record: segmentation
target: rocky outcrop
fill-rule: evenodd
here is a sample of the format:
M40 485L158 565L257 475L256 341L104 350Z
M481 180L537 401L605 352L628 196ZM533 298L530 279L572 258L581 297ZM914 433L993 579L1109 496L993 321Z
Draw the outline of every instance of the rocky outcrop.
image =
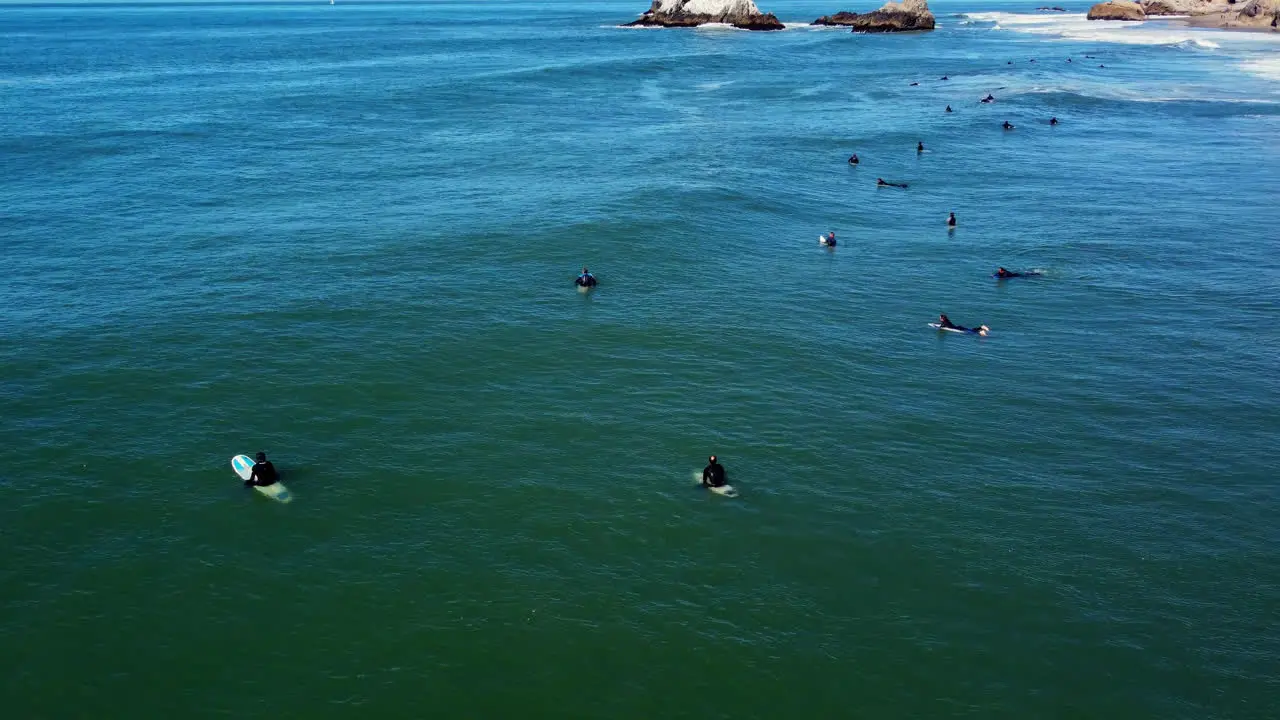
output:
M1171 15L1184 16L1192 16L1226 11L1230 0L1142 0L1141 4L1147 16L1167 16Z
M772 14L762 13L752 0L653 0L651 7L640 18L625 26L676 27L692 27L712 23L725 23L741 29L762 31L783 29L784 25Z
M814 21L811 25L834 26L848 26L853 25L855 20L859 15L856 13L842 11L830 16L823 16Z
M1146 20L1146 14L1139 3L1126 0L1110 0L1092 6L1087 15L1088 20L1110 20L1141 21Z
M868 13L856 15L848 24L852 27L853 32L895 32L933 30L935 26L935 17L929 9L926 0L903 0L903 2L888 2L879 9Z
M1280 32L1280 0L1248 0L1231 5L1224 11L1197 16L1191 19L1192 26Z

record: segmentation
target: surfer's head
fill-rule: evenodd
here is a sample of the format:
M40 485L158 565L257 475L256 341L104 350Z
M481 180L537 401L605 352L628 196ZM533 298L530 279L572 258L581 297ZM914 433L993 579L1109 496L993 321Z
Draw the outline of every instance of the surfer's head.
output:
M714 464L718 463L717 462L717 456L713 455L712 455L710 456L709 457L709 463Z
M267 459L265 452L259 451L256 455L256 461L261 462L265 462Z

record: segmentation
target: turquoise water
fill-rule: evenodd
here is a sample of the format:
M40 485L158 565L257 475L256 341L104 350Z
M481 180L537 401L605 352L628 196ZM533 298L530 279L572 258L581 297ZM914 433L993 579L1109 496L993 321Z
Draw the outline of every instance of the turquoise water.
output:
M8 271L0 289L0 632L7 717L749 717L1266 718L1280 705L1275 444L1280 153L1280 44L1259 36L1191 31L1168 22L1116 29L1025 16L1038 3L938 2L938 32L878 38L798 26L783 32L619 30L646 3L602 2L0 7L0 238ZM287 507L243 491L228 458L262 449L270 453L297 499ZM741 498L706 496L691 480L709 452L720 454ZM940 336L924 326L938 314L994 328L991 337ZM806 21L841 8L810 2L763 2L785 22ZM1044 271L1042 279L994 283L995 266ZM571 288L583 263L602 280L588 297ZM909 191L876 190L875 177L910 182ZM830 253L814 241L831 228L843 242Z

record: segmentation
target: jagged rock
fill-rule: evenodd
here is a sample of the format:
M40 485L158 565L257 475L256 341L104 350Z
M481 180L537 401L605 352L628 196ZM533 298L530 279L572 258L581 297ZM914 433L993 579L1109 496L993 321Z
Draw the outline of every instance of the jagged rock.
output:
M1126 0L1110 0L1092 6L1087 15L1088 20L1109 20L1142 21L1146 19L1146 14L1140 4Z
M752 0L653 0L651 7L637 20L627 24L628 26L691 27L712 23L725 23L741 29L762 31L783 29L784 25L772 14L762 13Z
M1225 11L1231 0L1142 0L1142 4L1145 14L1149 16L1176 15L1181 16L1185 15L1192 16Z
M857 13L841 11L834 15L820 17L810 25L839 26L849 26L854 24L854 20L858 17Z
M1198 16L1191 19L1190 24L1201 27L1207 27L1280 32L1280 0L1248 0L1231 5L1222 11Z
M894 32L931 30L935 29L935 18L929 9L926 0L903 0L903 2L888 2L878 10L856 16L850 23L854 32Z

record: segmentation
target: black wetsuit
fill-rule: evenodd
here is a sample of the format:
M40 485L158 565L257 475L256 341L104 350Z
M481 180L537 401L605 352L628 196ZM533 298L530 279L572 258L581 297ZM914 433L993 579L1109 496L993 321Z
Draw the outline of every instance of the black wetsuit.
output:
M1006 278L1010 278L1023 277L1022 273L1006 271L1002 273L997 271L996 277L1001 279Z
M245 486L268 486L278 482L278 473L270 461L256 462L252 469L251 478L245 482Z
M582 287L593 287L597 285L597 281L592 274L586 274L578 277L575 284Z
M726 483L724 467L717 462L709 464L704 470L702 482L705 487L723 487Z

